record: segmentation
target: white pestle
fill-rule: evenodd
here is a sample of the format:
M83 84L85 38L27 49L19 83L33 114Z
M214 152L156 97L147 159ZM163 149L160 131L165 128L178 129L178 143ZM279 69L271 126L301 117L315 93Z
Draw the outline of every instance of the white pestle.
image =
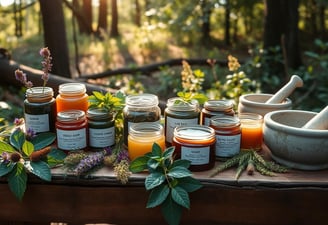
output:
M302 128L307 129L327 130L328 130L328 106L327 106L317 114L305 124Z
M274 104L283 102L283 100L287 98L294 90L297 87L302 87L303 85L303 80L297 75L293 75L288 83L286 84L277 92L269 99L264 103L269 104Z

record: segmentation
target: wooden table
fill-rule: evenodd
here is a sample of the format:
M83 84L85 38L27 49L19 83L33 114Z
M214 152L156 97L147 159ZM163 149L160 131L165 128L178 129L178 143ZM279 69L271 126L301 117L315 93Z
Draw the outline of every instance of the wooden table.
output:
M183 212L181 224L193 224L208 225L212 224L237 225L247 224L251 225L283 225L288 224L303 225L324 225L328 224L328 170L316 171L305 171L293 170L285 174L279 174L275 177L268 177L255 173L252 177L244 173L237 182L234 178L234 170L230 169L212 178L208 177L209 171L194 173L195 177L201 181L204 186L198 191L191 193L191 209ZM145 208L149 193L144 189L144 181L146 173L132 175L128 184L124 186L118 182L111 168L103 168L88 177L82 178L67 176L59 169L53 169L53 181L49 183L36 179L30 179L23 201L19 202L9 190L7 183L3 179L0 183L0 224L26 224L41 225L53 222L64 222L69 224L100 223L144 225L151 224L165 224L159 208L147 209Z

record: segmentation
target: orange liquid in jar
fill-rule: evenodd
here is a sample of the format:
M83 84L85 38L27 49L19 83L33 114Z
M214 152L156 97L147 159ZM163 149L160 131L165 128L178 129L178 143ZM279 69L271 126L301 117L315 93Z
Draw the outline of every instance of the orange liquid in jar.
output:
M138 157L142 156L147 153L152 151L152 147L154 143L157 143L161 148L164 152L165 146L165 140L164 136L162 136L158 138L146 138L148 137L143 138L139 138L137 139L130 136L132 135L129 135L128 138L128 150L130 159L133 160L137 158Z
M262 146L263 141L263 137L262 126L263 119L259 114L258 116L260 117L254 118L241 118L241 127L242 131L241 138L241 150L260 150Z
M85 112L87 111L89 104L88 100L88 96L86 93L86 89L84 84L76 83L67 83L59 86L59 94L56 98L57 109L57 113L62 111L73 110L81 110Z
M131 126L129 131L128 140L128 151L130 160L134 160L138 157L142 156L147 153L152 151L153 144L156 143L160 146L163 151L165 150L165 140L164 133L162 125L158 124L140 123L138 123Z

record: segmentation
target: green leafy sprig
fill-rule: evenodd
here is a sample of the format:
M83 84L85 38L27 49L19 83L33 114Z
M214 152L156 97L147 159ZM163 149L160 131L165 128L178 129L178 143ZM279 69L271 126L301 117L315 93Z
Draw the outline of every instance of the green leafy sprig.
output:
M9 143L0 140L0 177L6 176L10 190L14 194L17 199L22 200L27 186L28 173L32 173L41 179L47 181L51 181L51 173L50 168L63 162L66 155L61 150L53 149L50 146L54 141L56 137L54 133L41 133L29 139L25 133L20 129L16 129L11 135L9 139Z
M213 177L219 173L227 169L232 167L236 167L235 179L238 180L242 173L246 170L248 175L252 175L255 170L263 175L268 176L274 176L278 173L284 173L289 170L285 167L280 165L272 161L267 161L259 154L255 151L251 150L249 151L242 151L238 154L224 162L215 167L210 174L210 177Z
M169 147L163 151L158 144L154 143L152 147L152 151L132 161L130 165L130 172L136 173L148 170L150 174L145 178L145 186L146 190L151 191L146 207L151 208L161 206L161 212L167 222L171 225L179 224L183 208L190 209L190 204L189 193L200 189L202 186L200 182L192 177L192 173L189 171L190 161L181 159L175 160L173 159L174 147Z

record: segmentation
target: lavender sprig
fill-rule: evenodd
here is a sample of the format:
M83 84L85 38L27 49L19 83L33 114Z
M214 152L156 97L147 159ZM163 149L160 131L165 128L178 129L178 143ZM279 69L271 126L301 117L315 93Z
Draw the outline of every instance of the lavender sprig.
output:
M108 152L107 150L103 150L105 151L91 153L89 154L80 161L78 165L74 168L73 173L77 175L80 175L103 163L103 161L105 156Z
M52 66L52 62L51 64L52 59L50 51L47 46L43 48L41 48L40 53L39 51L40 55L45 59L41 62L42 66L42 69L43 73L41 79L44 81L43 86L44 87L45 87L47 82L49 79L49 71L50 73Z
M16 70L15 71L15 76L16 80L20 81L26 88L30 88L34 85L33 84L32 82L27 80L27 78L26 73L25 73L19 69L18 69Z

